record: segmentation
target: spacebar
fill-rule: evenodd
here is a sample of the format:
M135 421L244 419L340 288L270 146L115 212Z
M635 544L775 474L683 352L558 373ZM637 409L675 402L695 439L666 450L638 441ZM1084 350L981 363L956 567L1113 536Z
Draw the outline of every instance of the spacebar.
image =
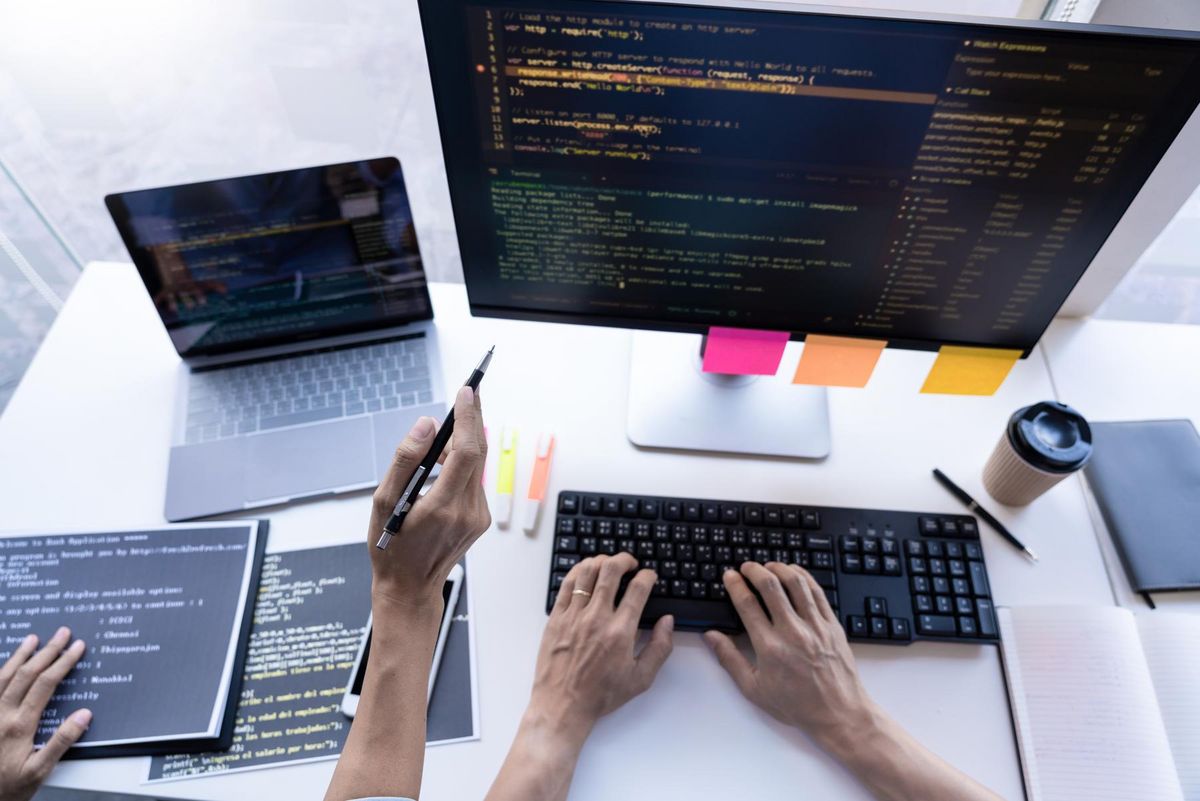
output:
M343 417L341 406L302 411L259 419L259 430L302 424Z
M727 631L742 631L743 627L732 604L728 601L697 600L660 597L651 597L647 602L641 617L640 626L649 628L663 615L670 614L675 617L675 628L685 630L698 630L717 629Z

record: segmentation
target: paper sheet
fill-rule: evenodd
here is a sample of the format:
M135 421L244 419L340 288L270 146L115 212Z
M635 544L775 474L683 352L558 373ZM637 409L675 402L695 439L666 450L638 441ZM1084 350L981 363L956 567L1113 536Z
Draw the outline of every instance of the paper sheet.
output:
M1200 617L1157 610L1137 615L1137 620L1142 646L1154 685L1183 792L1187 801L1200 801L1200 683L1197 679L1200 675Z
M745 375L775 375L790 336L788 332L717 327L709 328L702 369L706 372Z
M1018 742L1030 801L1184 801L1152 681L1132 614L1118 607L1076 606L1007 608L999 610L1003 660L1018 734Z
M810 334L806 337L800 360L793 378L793 383L829 386L864 387L868 381L886 344L886 341Z
M936 360L921 389L922 393L972 395L990 396L996 392L1022 354L1021 350L953 346L941 346Z

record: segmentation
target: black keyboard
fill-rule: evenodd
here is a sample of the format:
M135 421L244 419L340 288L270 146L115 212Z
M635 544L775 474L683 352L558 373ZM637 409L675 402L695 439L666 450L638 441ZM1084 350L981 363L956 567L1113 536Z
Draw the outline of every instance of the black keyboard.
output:
M807 569L821 586L851 640L905 644L912 641L999 642L995 612L975 518L969 516L823 507L808 507L562 491L559 495L547 603L547 614L569 569L586 556L630 552L642 567L654 569L659 577L640 621L645 628L664 614L674 614L677 628L740 631L742 626L720 580L724 571L748 561L797 564Z

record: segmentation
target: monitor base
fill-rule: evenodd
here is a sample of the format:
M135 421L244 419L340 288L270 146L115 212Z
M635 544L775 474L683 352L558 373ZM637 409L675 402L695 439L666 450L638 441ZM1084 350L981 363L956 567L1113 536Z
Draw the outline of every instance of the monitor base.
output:
M700 355L700 338L694 335L636 331L633 336L627 426L627 437L639 447L706 451L797 458L824 458L831 450L826 389L791 384L788 376L746 376L703 373Z

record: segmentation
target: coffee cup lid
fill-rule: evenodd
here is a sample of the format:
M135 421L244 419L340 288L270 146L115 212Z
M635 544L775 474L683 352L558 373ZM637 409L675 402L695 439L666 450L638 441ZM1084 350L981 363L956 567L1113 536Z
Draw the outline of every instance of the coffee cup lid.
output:
M1071 472L1081 467L1090 458L1092 451L1092 434L1086 419L1070 406L1054 401L1044 401L1019 410L1010 418L1008 432L1013 446L1020 456L1034 466L1052 472Z

